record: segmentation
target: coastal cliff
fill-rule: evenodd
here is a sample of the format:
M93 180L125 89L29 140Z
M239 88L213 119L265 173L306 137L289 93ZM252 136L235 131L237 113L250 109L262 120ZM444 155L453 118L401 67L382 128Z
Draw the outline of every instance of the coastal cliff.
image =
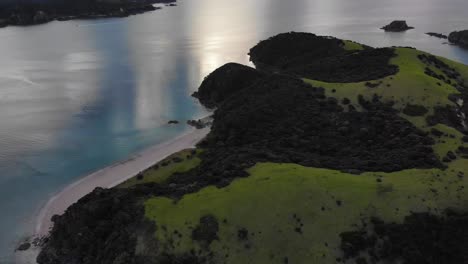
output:
M468 130L467 126L468 66L410 48L373 48L349 41L306 33L286 33L264 40L250 50L250 56L257 69L233 63L226 64L208 76L194 95L204 105L215 110L211 133L194 149L174 154L114 189L97 189L72 206L62 215L53 217L54 225L37 260L39 264L74 263L297 263L344 263L348 261L371 263L382 261L393 263L462 263L468 260L464 250L468 244L465 236L456 234L455 230L468 231L466 220L468 196L464 186L468 183L464 172L468 170Z

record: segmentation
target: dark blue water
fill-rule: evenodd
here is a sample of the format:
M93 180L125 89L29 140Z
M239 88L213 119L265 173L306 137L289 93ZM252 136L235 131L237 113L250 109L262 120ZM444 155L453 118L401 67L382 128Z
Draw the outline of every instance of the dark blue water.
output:
M287 31L306 31L350 39L374 46L387 46L391 45L412 46L468 64L468 51L457 47L443 44L442 40L424 35L428 31L447 33L453 30L468 28L468 0L415 0L411 1L397 0L382 1L368 0L248 0L242 1L214 0L181 0L179 6L124 19L58 22L33 27L0 29L0 263L12 262L13 250L17 242L32 232L36 213L49 197L68 184L93 171L123 159L147 147L179 135L187 128L183 126L167 126L167 121L172 119L185 120L204 116L207 112L190 96L208 73L227 62L232 61L248 64L247 50L260 40L272 35ZM395 19L405 19L417 29L402 33L384 33L378 28Z

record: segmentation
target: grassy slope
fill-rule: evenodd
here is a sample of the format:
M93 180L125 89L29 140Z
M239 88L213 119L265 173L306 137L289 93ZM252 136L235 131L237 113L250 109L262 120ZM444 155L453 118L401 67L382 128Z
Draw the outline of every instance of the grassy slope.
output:
M411 211L429 211L437 213L448 207L467 208L468 196L463 187L468 184L468 175L459 178L459 172L468 172L468 159L459 159L448 164L449 168L445 170L408 170L392 173L369 172L358 176L325 169L308 168L293 164L258 164L250 170L250 177L237 180L225 188L208 187L196 193L187 195L177 202L167 198L155 197L145 201L146 216L157 223L158 230L156 236L165 250L174 253L186 253L193 249L203 248L191 239L191 231L197 224L200 217L209 214L215 215L220 224L219 240L212 243L210 250L214 252L216 263L284 263L286 256L290 263L333 263L339 254L339 233L353 229L355 225L361 225L361 220L376 215L387 221L400 221ZM454 88L443 83L439 87L438 80L424 74L425 65L417 59L417 55L424 52L405 48L397 48L397 57L391 61L400 67L400 74L382 79L382 84L376 88L367 88L364 83L339 84L305 80L313 85L324 87L330 97L349 98L357 108L357 96L361 94L369 98L376 94L387 100L395 101L395 108L402 110L407 103L422 105L428 108L430 115L435 105L453 104L447 98L450 93L458 93ZM462 144L460 132L444 125L436 125L437 129L447 134L439 139L434 147L435 152L442 158L449 150L455 150ZM425 117L411 117L401 115L422 129L429 130L425 123ZM443 60L456 68L468 79L468 67L445 59ZM241 241L238 237L239 228L249 229L249 240ZM344 47L350 50L358 49L360 45L347 41ZM300 226L304 225L299 233L294 230ZM176 229L182 236L174 235ZM343 202L340 207L337 200Z
M363 50L364 48L361 44L348 40L343 40L344 44L344 49L350 51L356 51Z
M237 180L227 187L222 189L208 187L197 193L188 195L176 203L167 198L154 198L146 201L146 211L149 218L156 220L159 228L158 237L169 252L181 253L201 247L190 239L192 228L197 225L199 217L209 214L216 216L220 223L219 239L210 246L215 255L218 263L256 263L282 263L285 257L289 258L290 263L309 263L314 260L323 260L319 263L333 263L339 252L338 248L340 241L338 234L343 231L353 229L353 225L360 224L361 215L366 216L376 215L388 220L399 221L411 211L428 211L437 212L449 206L463 208L468 204L468 196L463 189L458 191L468 180L457 176L458 171L468 171L467 160L460 160L453 163L450 170L408 170L396 173L368 173L358 176L325 169L308 168L292 164L258 164L250 170L251 177ZM250 235L249 241L240 241L237 236L239 228L248 228ZM294 230L301 226L294 217L294 213L303 225L301 234ZM182 234L182 239L174 234L175 229ZM342 201L342 205L338 206L336 200ZM161 226L165 226L166 231L162 232ZM175 248L170 247L171 239ZM225 253L230 256L225 260ZM382 179L381 184L376 179Z
M198 156L201 152L201 150L197 150L197 153L193 157L189 158L188 157L191 153L192 149L188 149L175 153L161 161L151 168L143 172L143 179L138 180L136 176L126 181L117 187L122 188L127 188L139 184L153 182L158 183L162 183L173 174L177 172L185 172L199 165L201 161ZM182 159L182 162L174 162L173 159L178 158ZM161 165L165 163L170 163L165 166Z

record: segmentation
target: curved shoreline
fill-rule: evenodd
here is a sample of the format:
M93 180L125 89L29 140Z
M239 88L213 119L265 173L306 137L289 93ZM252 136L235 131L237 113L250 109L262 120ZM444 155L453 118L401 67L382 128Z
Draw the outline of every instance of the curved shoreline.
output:
M161 0L139 1L124 1L118 4L106 3L102 3L95 6L84 5L77 7L72 7L68 8L61 3L50 4L46 5L39 5L36 3L4 4L0 8L3 9L0 15L0 28L4 28L10 26L32 26L44 24L54 21L85 20L90 19L121 18L162 9L162 5L169 6L176 6L176 0Z
M199 129L192 128L187 132L175 138L150 147L136 154L125 160L116 162L104 168L94 172L72 183L51 197L45 205L40 210L36 217L34 233L29 240L45 237L53 226L51 219L53 215L64 213L67 208L92 191L97 187L110 188L114 187L152 166L156 163L176 152L193 147L209 133L210 129L208 126L207 128ZM33 245L31 248L25 251L17 251L15 255L15 263L22 264L35 264L40 248Z
M174 153L184 149L193 147L209 133L209 128L193 129L173 139L151 147L130 157L129 159L118 162L90 174L69 185L55 195L51 197L47 203L41 209L36 221L34 236L39 237L46 236L52 226L51 219L53 215L64 213L67 208L92 191L97 187L111 188L125 181L152 166L159 161Z

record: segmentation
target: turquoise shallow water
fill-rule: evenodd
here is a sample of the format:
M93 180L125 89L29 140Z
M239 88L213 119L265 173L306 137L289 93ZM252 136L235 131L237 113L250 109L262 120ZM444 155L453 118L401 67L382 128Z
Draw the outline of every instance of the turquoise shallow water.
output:
M247 50L260 40L275 34L287 31L306 31L354 40L373 46L412 46L468 64L468 51L454 46L442 44L442 40L424 35L427 31L447 33L456 29L468 28L468 2L459 0L439 1L435 0L391 1L357 0L353 1L337 0L249 0L233 2L226 0L182 0L178 6L124 19L58 22L33 27L0 29L0 252L0 263L11 263L15 244L32 231L35 215L48 198L68 184L93 171L123 159L140 150L181 134L187 128L183 126L167 126L167 121L171 119L185 120L204 116L207 112L190 96L208 73L227 62L232 61L248 64ZM384 33L378 28L394 19L404 18L417 29L402 33Z

